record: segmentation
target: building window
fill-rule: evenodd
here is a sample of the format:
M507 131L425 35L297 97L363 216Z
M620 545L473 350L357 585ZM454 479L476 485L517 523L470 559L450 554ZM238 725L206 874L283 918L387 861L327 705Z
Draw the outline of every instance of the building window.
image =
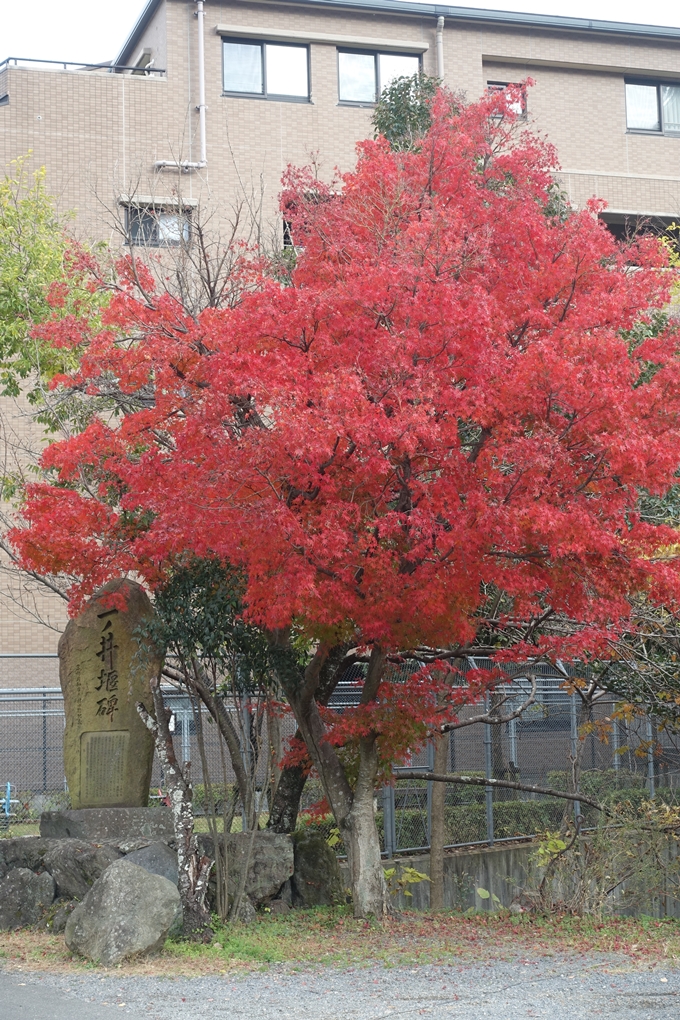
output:
M495 93L504 92L508 87L521 88L521 99L510 104L510 111L519 119L526 119L527 115L527 106L526 89L518 83L487 81L487 88L490 93Z
M338 91L340 103L371 104L376 102L384 89L396 79L402 77L412 77L420 72L420 57L417 55L360 51L338 50Z
M240 40L223 40L223 93L255 97L301 101L309 101L309 52L307 46Z
M148 206L128 206L126 210L126 223L128 240L131 245L158 247L178 246L190 240L190 217L186 210L170 210Z
M654 82L626 81L625 86L626 108L626 122L628 131L662 134L680 135L680 84L676 85Z

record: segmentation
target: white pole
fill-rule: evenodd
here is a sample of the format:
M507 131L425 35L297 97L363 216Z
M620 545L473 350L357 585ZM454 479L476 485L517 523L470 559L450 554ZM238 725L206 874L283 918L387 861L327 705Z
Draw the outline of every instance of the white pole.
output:
M199 104L198 108L199 116L200 150L200 161L204 166L207 161L206 127L205 78L204 26L204 0L197 0L198 42L198 63L199 85Z
M443 42L444 24L445 20L443 16L440 16L437 21L436 38L437 66L437 76L442 82L444 78L444 53Z

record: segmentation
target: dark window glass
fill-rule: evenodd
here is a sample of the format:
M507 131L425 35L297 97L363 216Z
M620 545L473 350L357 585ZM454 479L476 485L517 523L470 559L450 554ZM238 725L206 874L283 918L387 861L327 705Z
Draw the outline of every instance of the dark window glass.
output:
M149 208L129 207L127 214L127 222L130 244L140 246L177 246L183 242L188 242L190 235L190 222L186 213Z

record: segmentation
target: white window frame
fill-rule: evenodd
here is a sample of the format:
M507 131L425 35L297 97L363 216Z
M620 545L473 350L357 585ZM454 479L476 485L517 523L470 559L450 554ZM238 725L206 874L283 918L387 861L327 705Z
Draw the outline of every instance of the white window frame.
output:
M311 103L311 72L310 49L309 44L283 41L275 39L251 38L236 36L222 36L222 96L229 97L255 99L282 102ZM298 96L269 92L267 88L267 65L265 49L269 45L279 47L285 47L306 50L307 86L307 96ZM262 93L232 90L226 90L224 80L224 64L225 44L247 45L259 47L261 56L261 69L263 88Z

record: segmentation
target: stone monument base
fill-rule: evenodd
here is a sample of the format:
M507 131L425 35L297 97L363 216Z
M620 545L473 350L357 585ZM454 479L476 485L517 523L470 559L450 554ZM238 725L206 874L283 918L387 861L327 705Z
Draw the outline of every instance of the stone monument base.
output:
M171 811L165 807L113 807L109 808L87 808L72 810L45 812L40 817L40 835L44 838L74 838L89 842L110 842L118 844L159 840L168 843L175 839Z

